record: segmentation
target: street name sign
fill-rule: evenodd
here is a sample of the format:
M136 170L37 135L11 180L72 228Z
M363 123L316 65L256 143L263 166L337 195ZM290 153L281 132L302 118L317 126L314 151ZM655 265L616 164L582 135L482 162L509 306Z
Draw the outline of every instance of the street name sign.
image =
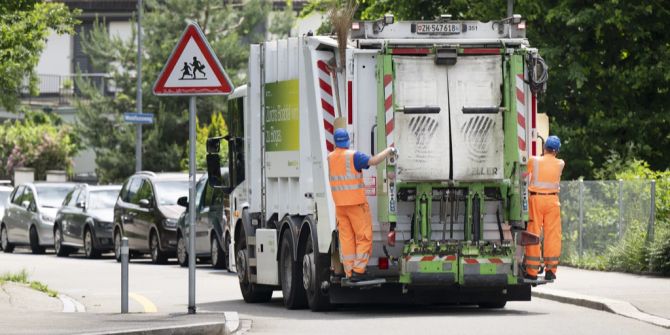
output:
M174 96L225 95L233 93L234 87L209 44L200 28L195 22L188 24L178 43L172 52L153 87L153 94L158 95Z
M142 124L153 124L153 118L154 114L152 113L124 113L124 121L129 123Z

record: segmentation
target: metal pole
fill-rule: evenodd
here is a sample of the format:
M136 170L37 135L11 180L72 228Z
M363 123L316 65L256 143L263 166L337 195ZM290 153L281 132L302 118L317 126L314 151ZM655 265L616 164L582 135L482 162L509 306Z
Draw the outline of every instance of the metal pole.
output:
M579 237L578 252L580 257L582 256L583 250L583 196L584 186L583 179L580 179L579 182Z
M507 3L507 17L512 17L513 13L513 10L514 0L508 0Z
M128 283L129 255L128 238L123 237L121 243L121 299L121 313L128 313Z
M623 203L623 180L619 178L618 183L618 187L619 197L618 195L619 209L618 230L618 238L622 238L623 222L623 214L624 210Z
M196 201L195 197L196 171L195 157L196 145L196 97L191 95L189 102L189 189L189 199L188 203L189 207L188 223L189 231L188 260L189 270L189 297L188 314L196 314L195 297L195 238L196 234L195 223L195 205Z
M137 113L142 113L142 79L141 75L142 63L142 37L141 25L143 6L142 0L138 0L137 17L137 45L138 43L137 52L137 88L136 107ZM135 150L136 164L136 171L142 171L142 124L136 124L136 146Z
M650 213L648 229L647 238L648 243L652 243L654 239L655 212L655 201L656 181L651 179L650 192ZM649 257L649 271L652 272L653 270L652 257Z

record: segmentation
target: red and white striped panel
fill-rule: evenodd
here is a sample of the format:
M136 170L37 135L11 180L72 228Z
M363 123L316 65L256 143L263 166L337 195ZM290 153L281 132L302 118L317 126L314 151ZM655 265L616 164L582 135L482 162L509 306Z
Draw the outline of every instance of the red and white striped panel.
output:
M412 256L407 256L406 255L405 260L409 262L414 262L435 261L452 261L456 260L456 255L435 256L433 255L410 255Z
M323 110L323 121L325 132L326 142L326 146L329 152L334 150L335 146L333 137L334 129L335 114L333 88L333 84L331 72L326 63L322 60L317 60L318 76L320 91L320 97L321 107Z
M511 263L511 259L503 258L464 258L462 263L469 264L498 264Z
M518 74L516 78L516 103L518 130L517 130L519 153L519 161L526 164L527 158L527 151L528 151L526 131L526 99L525 86L523 74Z
M385 118L386 124L385 128L386 132L386 141L387 146L394 146L394 138L393 134L394 126L393 94L393 78L391 74L386 74L388 75L384 75L384 96Z

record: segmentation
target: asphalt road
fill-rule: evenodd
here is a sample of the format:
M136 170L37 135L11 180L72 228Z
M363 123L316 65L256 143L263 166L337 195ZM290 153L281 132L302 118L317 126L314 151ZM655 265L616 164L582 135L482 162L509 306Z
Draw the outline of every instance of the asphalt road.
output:
M275 292L272 302L265 304L247 304L241 299L235 274L213 269L205 265L199 265L197 273L197 295L198 311L237 311L246 324L251 326L247 334L426 334L515 334L532 332L545 335L552 334L667 334L669 330L612 314L536 298L531 302L511 302L503 310L483 310L473 307L384 305L370 306L342 307L326 313L314 313L308 310L289 311L283 308L280 292ZM89 313L118 313L120 309L120 265L110 256L97 260L89 260L77 255L66 258L57 258L53 254L41 255L31 255L27 251L18 249L15 254L0 254L0 273L29 270L31 280L38 280L58 291L78 300L85 305ZM188 293L188 271L172 262L168 265L151 265L148 259L131 261L130 272L130 312L184 313L187 309Z

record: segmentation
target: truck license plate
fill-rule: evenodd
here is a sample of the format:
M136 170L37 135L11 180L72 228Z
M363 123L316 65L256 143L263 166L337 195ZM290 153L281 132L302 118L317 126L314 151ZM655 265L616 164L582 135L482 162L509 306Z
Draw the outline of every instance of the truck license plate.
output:
M460 24L450 23L416 23L416 34L458 34L461 32L461 28Z

